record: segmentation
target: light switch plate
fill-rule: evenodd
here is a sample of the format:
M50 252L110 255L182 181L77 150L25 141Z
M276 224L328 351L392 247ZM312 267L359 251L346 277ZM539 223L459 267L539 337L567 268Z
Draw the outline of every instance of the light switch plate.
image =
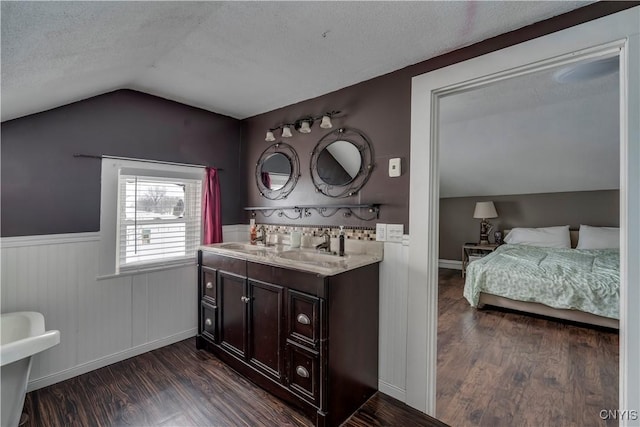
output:
M387 224L376 224L376 241L386 241L387 237Z
M387 224L386 240L392 242L397 242L401 243L403 239L404 229L404 224Z
M389 177L397 177L401 176L401 159L399 158L393 158L389 160Z

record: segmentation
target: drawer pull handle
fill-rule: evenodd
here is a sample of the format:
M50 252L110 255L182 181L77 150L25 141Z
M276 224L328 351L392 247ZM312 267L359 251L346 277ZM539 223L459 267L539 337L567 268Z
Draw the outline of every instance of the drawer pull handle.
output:
M209 318L208 317L205 321L205 325L208 326L212 326L213 323L211 319Z
M297 375L301 376L299 377L308 378L309 376L309 372L302 366L297 366L296 371Z
M299 314L297 317L297 321L302 324L307 325L311 324L310 323L310 320L308 316L304 314Z
M206 285L206 289L213 289L213 283L211 282L207 282Z

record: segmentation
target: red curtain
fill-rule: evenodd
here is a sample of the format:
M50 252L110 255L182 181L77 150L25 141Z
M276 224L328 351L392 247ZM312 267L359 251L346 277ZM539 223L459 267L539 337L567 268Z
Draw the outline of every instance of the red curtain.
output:
M206 167L206 178L205 182L203 206L204 229L203 244L222 243L222 229L221 216L220 189L217 169Z

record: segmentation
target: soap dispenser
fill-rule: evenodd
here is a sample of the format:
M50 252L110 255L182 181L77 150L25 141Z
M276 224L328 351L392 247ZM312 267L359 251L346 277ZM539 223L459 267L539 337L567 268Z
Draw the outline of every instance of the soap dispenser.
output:
M339 237L339 256L342 257L345 255L345 241L344 226L340 226Z

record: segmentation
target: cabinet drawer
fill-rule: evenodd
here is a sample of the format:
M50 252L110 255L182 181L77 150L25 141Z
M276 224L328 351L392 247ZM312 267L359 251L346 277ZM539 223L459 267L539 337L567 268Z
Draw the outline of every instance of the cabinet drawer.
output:
M202 300L201 305L201 335L205 337L210 341L215 342L217 338L216 328L217 326L217 307L213 306L209 304Z
M201 297L209 299L209 304L216 305L216 270L211 268L206 267L202 267L202 293Z
M291 290L288 290L288 337L312 348L317 349L321 337L320 318L320 299L314 296Z
M300 397L319 407L320 386L319 382L320 374L320 363L318 353L299 346L294 343L287 342L288 364L288 386L291 391Z
M277 267L259 263L247 262L247 275L253 279L269 283L276 283L281 286L294 289L316 296L324 298L326 289L325 290L326 277L313 273L304 272L296 270Z

